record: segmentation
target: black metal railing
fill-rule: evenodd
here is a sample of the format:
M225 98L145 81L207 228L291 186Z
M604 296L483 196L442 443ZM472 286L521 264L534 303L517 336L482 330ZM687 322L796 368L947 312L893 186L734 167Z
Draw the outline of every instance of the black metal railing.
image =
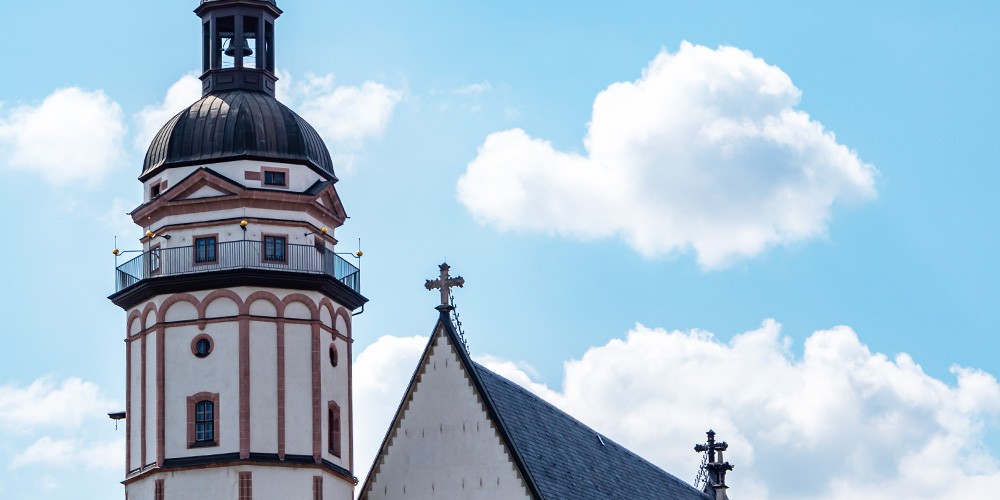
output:
M143 253L116 268L116 293L147 278L233 269L257 269L324 274L331 276L355 291L360 292L360 272L358 268L329 249L308 245L285 244L276 246L272 244L265 246L262 242L245 240L218 243L208 248L202 247L197 249L193 246L158 248Z

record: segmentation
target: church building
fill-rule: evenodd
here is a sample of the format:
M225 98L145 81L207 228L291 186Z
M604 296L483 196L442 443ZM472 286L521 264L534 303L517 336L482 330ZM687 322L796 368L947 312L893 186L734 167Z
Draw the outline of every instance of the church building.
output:
M347 221L329 151L314 128L275 98L276 21L282 13L274 0L201 0L195 12L201 20L203 97L170 119L151 142L139 178L145 196L131 215L144 234L137 255L116 265L116 291L109 298L126 312L126 409L111 418L125 418L125 500L206 499L301 499L324 500L381 499L630 499L725 499L725 443L700 444L695 451L706 452L708 478L703 491L686 484L518 386L473 361L452 321L449 290L464 283L442 264L440 278L425 285L440 290L442 299L432 334L366 480L360 484L354 460L352 386L352 319L367 302L360 289L360 253L338 252L336 229Z

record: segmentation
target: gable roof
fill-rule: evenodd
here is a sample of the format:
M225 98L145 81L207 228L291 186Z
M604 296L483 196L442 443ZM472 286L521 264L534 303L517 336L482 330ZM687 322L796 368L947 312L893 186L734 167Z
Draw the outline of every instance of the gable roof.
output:
M710 497L595 431L527 390L472 361L451 321L448 306L439 306L440 316L417 370L424 362L440 331L448 337L485 408L518 469L532 497L538 500L603 500L612 499L647 500L709 500ZM404 397L362 490L363 499L387 451L389 437L398 424L408 397ZM411 395L418 380L416 371L406 394Z

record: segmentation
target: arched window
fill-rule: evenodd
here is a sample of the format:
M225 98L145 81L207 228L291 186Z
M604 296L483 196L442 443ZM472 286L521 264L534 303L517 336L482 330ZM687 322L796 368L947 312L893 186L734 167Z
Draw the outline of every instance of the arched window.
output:
M333 456L341 457L341 433L340 408L335 401L330 401L328 412L328 428L329 451Z
M188 397L188 448L196 447L217 446L219 434L219 395L215 393L201 393Z

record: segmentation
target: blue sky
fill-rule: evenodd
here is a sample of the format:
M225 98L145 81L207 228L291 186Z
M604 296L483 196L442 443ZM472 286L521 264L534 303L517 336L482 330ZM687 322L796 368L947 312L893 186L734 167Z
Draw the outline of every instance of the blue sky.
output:
M337 233L345 252L363 244L363 292L372 300L354 327L359 378L370 369L396 384L358 397L377 423L395 406L423 336L433 327L435 296L421 287L444 258L468 281L456 298L473 353L686 480L698 463L687 451L708 424L732 443L746 498L844 498L911 481L904 469L919 464L952 474L912 494L945 497L1000 483L999 411L1000 267L993 265L1000 242L999 174L1000 7L992 2L885 2L863 6L776 2L359 2L284 0L277 30L283 99L321 129L337 161L338 189L351 218ZM7 345L0 356L0 457L0 498L77 498L78 485L97 499L120 493L121 467L104 465L123 436L101 413L121 407L124 399L123 313L104 298L112 292L115 235L122 249L137 248L138 228L128 231L123 214L139 203L143 137L190 101L190 78L200 62L196 2L103 2L98 6L58 0L17 4L0 21L5 75L0 91L0 203L8 239L0 248L0 279L7 283L0 330ZM871 430L909 442L879 478L859 458L842 467L836 457L860 455ZM814 439L798 451L830 466L782 491L780 467L794 463L790 435ZM818 416L843 405L859 408L838 427ZM406 361L392 376L376 369L393 358ZM671 417L686 422L669 434L654 430ZM787 377L818 381L796 393ZM359 442L384 431L380 423L358 433ZM904 426L941 439L932 443L902 431ZM707 131L718 133L705 143L683 139ZM43 408L68 417L40 418L31 408ZM601 374L608 387L586 382L585 373ZM733 247L739 230L746 230L748 246ZM942 442L960 448L953 456L934 447ZM710 368L718 370L715 381L700 377Z

